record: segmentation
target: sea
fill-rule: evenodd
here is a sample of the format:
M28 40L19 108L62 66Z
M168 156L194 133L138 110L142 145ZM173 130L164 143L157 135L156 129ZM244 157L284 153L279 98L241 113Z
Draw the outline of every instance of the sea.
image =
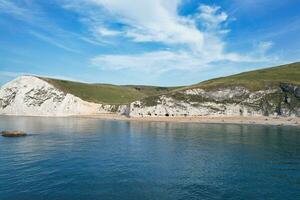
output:
M254 200L252 199L293 200L300 199L300 128L287 126L224 124L180 123L168 122L146 122L107 120L73 117L58 118L50 117L24 117L0 116L0 130L20 130L28 133L27 137L11 138L0 137L0 200L150 200L229 199Z

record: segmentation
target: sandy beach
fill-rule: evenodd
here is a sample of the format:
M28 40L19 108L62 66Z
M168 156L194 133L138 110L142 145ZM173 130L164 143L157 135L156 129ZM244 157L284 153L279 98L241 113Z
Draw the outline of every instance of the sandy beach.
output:
M106 120L114 120L135 121L158 122L172 122L195 123L213 123L236 124L255 124L266 125L287 126L285 125L292 126L296 126L300 127L300 117L267 117L263 116L261 117L255 116L251 117L235 116L202 116L180 117L129 117L120 115L112 114L102 114L100 115L96 115L74 116L77 117L82 117L99 119Z

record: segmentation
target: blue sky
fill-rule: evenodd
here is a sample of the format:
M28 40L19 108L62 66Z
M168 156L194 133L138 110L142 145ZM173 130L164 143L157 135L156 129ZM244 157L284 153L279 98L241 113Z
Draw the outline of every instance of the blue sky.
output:
M244 71L286 63L300 61L300 4L299 0L155 0L53 0L49 1L37 0L0 0L0 85L22 74L31 74L79 81L121 84L174 85L184 85L196 83L213 77L224 76Z

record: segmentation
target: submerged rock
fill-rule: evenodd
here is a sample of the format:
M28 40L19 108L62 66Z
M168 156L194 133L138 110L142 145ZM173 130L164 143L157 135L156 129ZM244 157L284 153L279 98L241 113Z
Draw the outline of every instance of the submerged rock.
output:
M2 131L2 133L1 133L3 137L22 137L28 135L24 132L20 131Z

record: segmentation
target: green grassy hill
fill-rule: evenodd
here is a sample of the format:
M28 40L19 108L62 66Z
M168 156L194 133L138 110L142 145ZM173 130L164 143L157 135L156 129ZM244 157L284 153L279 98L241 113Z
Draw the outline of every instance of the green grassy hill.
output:
M111 104L126 104L138 100L142 99L148 96L157 95L169 92L176 88L148 86L122 86L106 84L90 84L70 81L53 79L40 77L42 79L53 85L57 88L63 91L63 92L72 94L86 101L97 103Z
M220 87L243 86L250 90L255 91L266 88L266 87L279 86L280 83L290 83L300 85L300 62L269 68L242 73L226 77L224 77L208 80L192 86L190 87L195 88L212 89Z
M41 78L66 93L70 93L81 98L82 99L91 102L109 104L127 104L134 101L147 98L148 99L156 98L158 95L172 93L174 94L177 91L194 88L212 89L219 88L239 86L242 86L254 91L274 86L279 86L280 83L292 83L300 86L300 62L296 63L270 68L247 72L231 76L218 78L202 82L191 86L181 87L166 87L144 86L139 86L129 85L123 86L104 84L91 84L45 78Z

